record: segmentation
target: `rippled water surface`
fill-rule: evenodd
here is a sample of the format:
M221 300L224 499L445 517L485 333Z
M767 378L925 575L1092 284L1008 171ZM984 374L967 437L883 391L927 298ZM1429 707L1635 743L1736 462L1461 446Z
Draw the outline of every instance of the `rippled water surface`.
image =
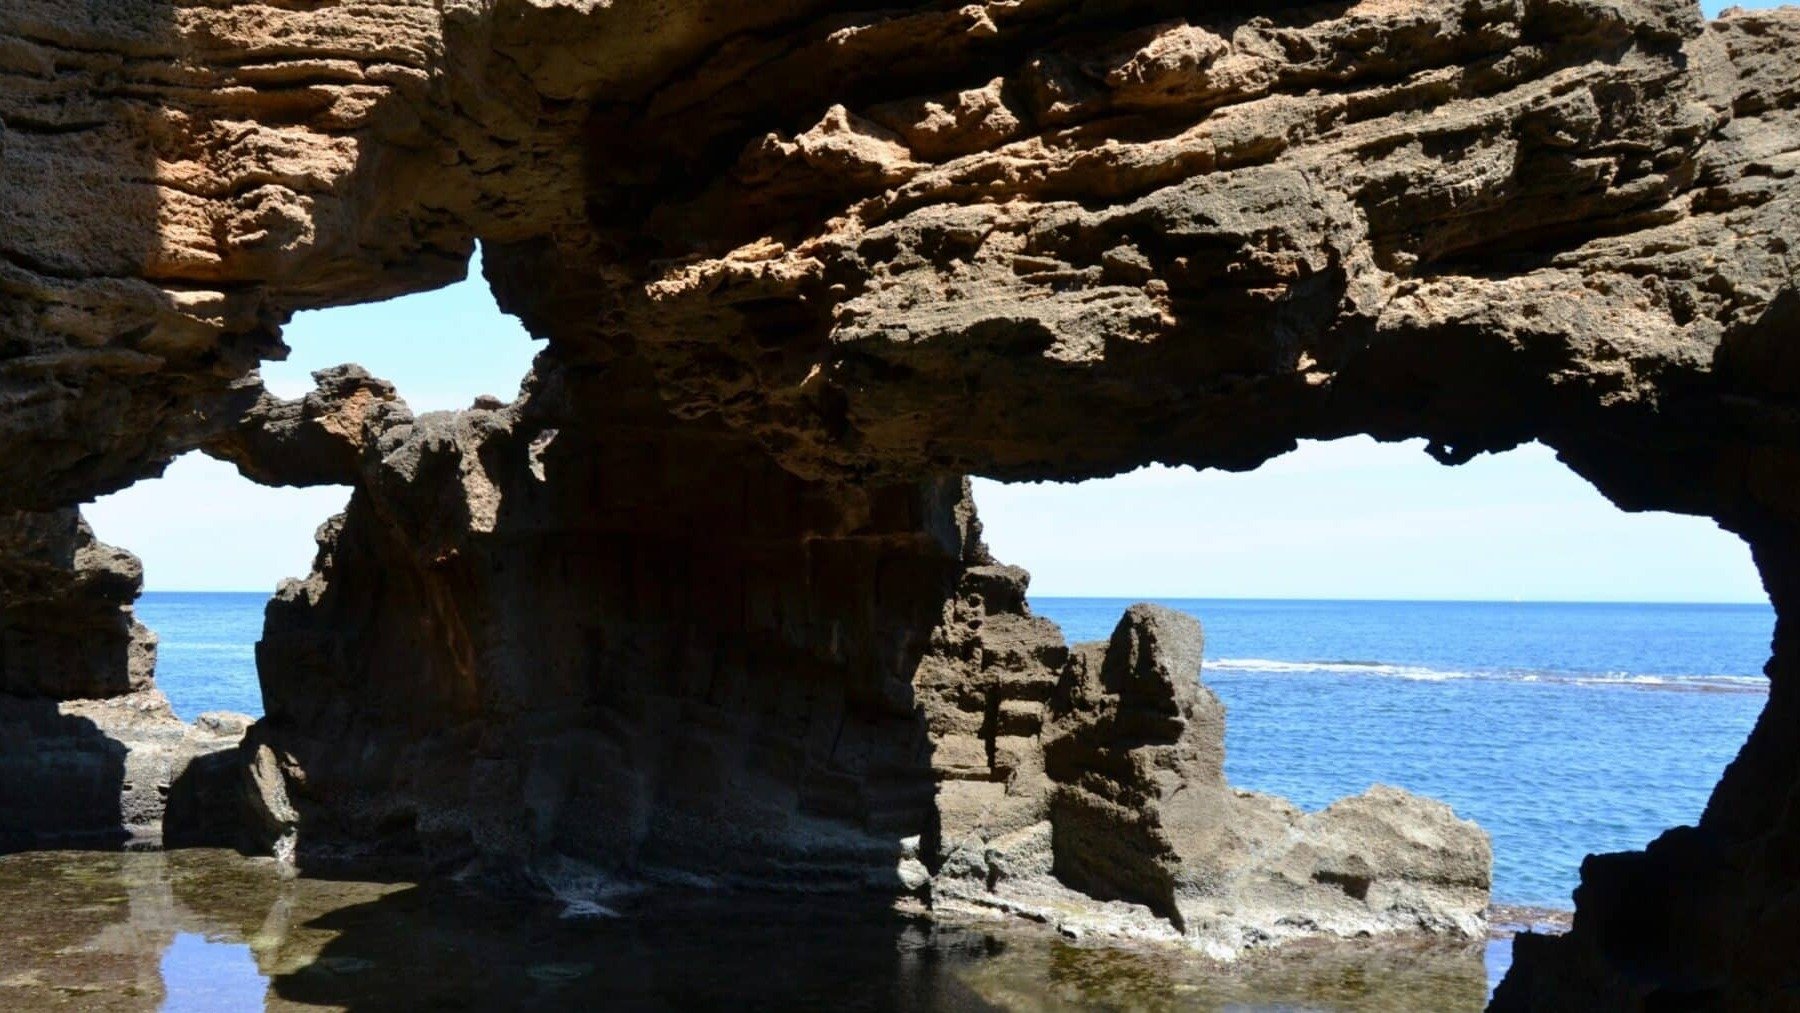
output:
M261 694L255 670L254 645L261 635L264 609L271 595L258 593L150 593L143 594L137 605L138 617L159 636L156 681L182 719L190 721L208 711L229 711L257 716L262 714Z
M0 858L0 1009L152 1011L498 1009L1014 1010L1105 1009L1462 1013L1481 1009L1489 986L1480 948L1297 951L1225 973L1174 951L1088 948L1022 924L940 926L878 907L736 895L644 897L621 918L570 922L538 909L488 903L441 886L281 878L270 863L217 850L163 853L37 853Z

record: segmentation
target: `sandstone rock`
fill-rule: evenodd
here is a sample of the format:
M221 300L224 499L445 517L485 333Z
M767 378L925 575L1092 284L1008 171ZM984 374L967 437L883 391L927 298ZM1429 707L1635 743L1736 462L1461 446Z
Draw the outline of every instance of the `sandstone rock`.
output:
M246 477L266 485L299 485L349 484L358 476L360 458L385 430L412 422L411 415L390 382L373 378L360 366L344 365L313 373L316 389L299 400L284 401L264 391L235 425L206 446L209 454L237 465Z
M1310 437L1424 438L1446 463L1540 439L1622 507L1707 514L1750 541L1780 615L1768 711L1698 825L1637 855L1592 862L1574 931L1560 942L1524 945L1502 1008L1755 1008L1780 998L1800 932L1796 877L1778 843L1800 833L1796 509L1794 310L1800 16L1748 11L1704 23L1691 0L1550 0L1292 5L993 3L851 9L795 3L339 2L269 7L21 0L0 11L0 506L52 517L204 444L270 482L355 479L357 500L324 534L317 574L282 591L261 654L272 746L300 848L522 861L561 849L706 872L863 882L915 834L923 864L986 866L994 843L1051 821L1054 778L1032 760L1067 665L1130 721L1169 730L1165 704L1126 708L1098 652L1069 650L1009 598L1024 579L980 554L956 475L1074 479L1163 462L1248 469ZM476 235L497 297L549 346L522 402L406 422L351 378L314 409L264 402L252 375L291 312L423 289L460 277ZM39 662L5 662L5 693L130 692L135 632L95 595L61 584L28 623ZM1135 831L1127 889L1187 890L1171 826L1185 805L1157 791L1159 826ZM1123 764L1080 788L1094 810L1151 794L1168 770L1102 738L1092 750ZM13 534L0 539L0 577L42 570ZM1145 753L1187 769L1202 755L1178 734ZM107 658L87 657L61 621L106 634ZM1280 827L1280 806L1239 801L1238 819ZM1197 862L1196 885L1230 869Z

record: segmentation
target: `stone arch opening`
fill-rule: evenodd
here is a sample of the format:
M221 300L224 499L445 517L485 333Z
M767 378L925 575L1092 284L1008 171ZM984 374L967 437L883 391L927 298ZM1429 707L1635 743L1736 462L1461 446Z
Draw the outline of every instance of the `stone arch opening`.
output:
M1205 682L1227 706L1225 768L1233 787L1273 793L1315 810L1381 781L1447 801L1494 836L1496 905L1568 910L1585 855L1642 848L1671 826L1698 824L1722 771L1738 754L1767 701L1766 664L1774 617L1746 546L1700 517L1622 513L1538 444L1445 469L1422 457L1423 441L1393 446L1358 439L1310 444L1245 474L1156 468L1084 483L975 483L990 548L1033 571L1032 612L1058 622L1070 642L1105 639L1125 604L1150 600L1197 616L1207 628ZM1490 976L1511 959L1503 946L1489 957Z
M352 362L374 376L389 381L413 414L466 409L482 398L500 404L514 400L541 344L515 317L502 311L483 275L483 249L477 242L464 279L437 288L355 306L308 310L297 314L281 330L288 353L283 361L264 363L261 373L264 385L274 396L298 400L314 390L313 372Z
M247 476L231 463L250 464L249 449L239 434L178 457L159 474L85 505L83 515L105 537L132 548L146 569L146 591L136 610L155 632L161 619L157 683L184 720L215 709L261 716L261 694L256 682L254 647L262 633L264 605L283 580L303 578L313 565L319 527L343 512L351 494L349 471L331 476L317 459L283 475L250 465ZM499 404L515 396L537 348L516 319L501 312L480 274L481 257L478 245L466 279L438 289L352 307L312 310L297 314L283 331L287 357L262 366L263 401L250 415L282 433L278 452L303 457L332 435L348 438L349 415L368 403L398 402L413 414Z
M196 451L177 459L157 478L144 480L83 507L83 515L103 539L131 547L144 569L144 591L135 604L137 616L157 637L155 673L157 685L180 718L189 722L208 711L229 711L257 717L263 712L253 649L261 632L263 607L282 580L305 575L315 553L314 533L325 520L343 509L350 490L341 484L284 490L251 482L228 463Z

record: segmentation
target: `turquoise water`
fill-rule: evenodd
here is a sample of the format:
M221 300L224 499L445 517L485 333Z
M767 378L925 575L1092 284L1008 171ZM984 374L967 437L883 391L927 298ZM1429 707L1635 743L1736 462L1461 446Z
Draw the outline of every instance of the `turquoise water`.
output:
M1761 673L1772 632L1774 612L1766 605L1718 605L1169 600L1162 603L1196 614L1208 630L1204 679L1228 705L1227 772L1235 785L1283 795L1312 809L1381 781L1443 799L1490 830L1496 851L1496 902L1567 908L1581 859L1588 853L1639 848L1669 826L1696 821L1719 774L1741 746L1767 696ZM141 617L161 636L158 681L184 719L212 709L262 713L253 657L265 594L152 594L140 601ZM1106 638L1129 599L1042 598L1032 602L1074 641Z

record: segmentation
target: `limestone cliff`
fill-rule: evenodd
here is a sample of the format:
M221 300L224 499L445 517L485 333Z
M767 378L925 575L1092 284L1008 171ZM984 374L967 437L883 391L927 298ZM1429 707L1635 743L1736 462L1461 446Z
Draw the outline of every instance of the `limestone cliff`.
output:
M593 824L541 816L575 807L629 815L649 796L701 809L748 777L792 811L863 823L990 806L1007 827L1029 814L970 774L1022 762L1001 742L1046 727L1071 684L1019 612L976 667L939 665L942 650L977 650L966 589L994 579L958 506L961 474L1078 479L1153 461L1248 469L1308 437L1424 437L1446 463L1538 438L1622 507L1706 514L1750 541L1779 614L1767 713L1696 827L1589 865L1569 938L1523 946L1498 1008L1762 1009L1784 1000L1800 938L1800 879L1783 856L1800 825L1799 541L1795 233L1800 224L1800 17L1789 9L1705 21L1687 0L1446 0L1192 5L1025 0L898 5L625 0L329 0L313 4L18 0L0 14L0 510L51 514L156 472L175 454L204 444L277 482L357 472L360 491L311 579L282 592L262 654L270 716L260 770L307 770L314 800L294 781L294 813L329 798L321 833L361 847L568 841ZM458 276L476 238L501 301L550 346L521 404L391 426L373 442L338 448L386 396L338 418L260 403L250 370L281 351L278 327L292 311L423 289ZM545 752L594 746L559 738L579 708L619 714L625 781L566 782L493 762L521 736ZM684 826L617 825L650 856L681 856ZM941 716L942 770L917 751L915 704ZM456 791L463 824L414 819L435 790ZM1173 877L1181 857L1152 848L1136 882ZM1061 805L1090 808L1140 784L1117 778ZM815 847L799 823L773 821L776 850ZM1120 695L1105 671L1077 658L1100 698ZM836 859L867 843L826 835L815 852ZM714 762L668 762L658 748L671 740ZM275 420L262 456L241 419ZM1177 742L1145 762L1196 763Z

